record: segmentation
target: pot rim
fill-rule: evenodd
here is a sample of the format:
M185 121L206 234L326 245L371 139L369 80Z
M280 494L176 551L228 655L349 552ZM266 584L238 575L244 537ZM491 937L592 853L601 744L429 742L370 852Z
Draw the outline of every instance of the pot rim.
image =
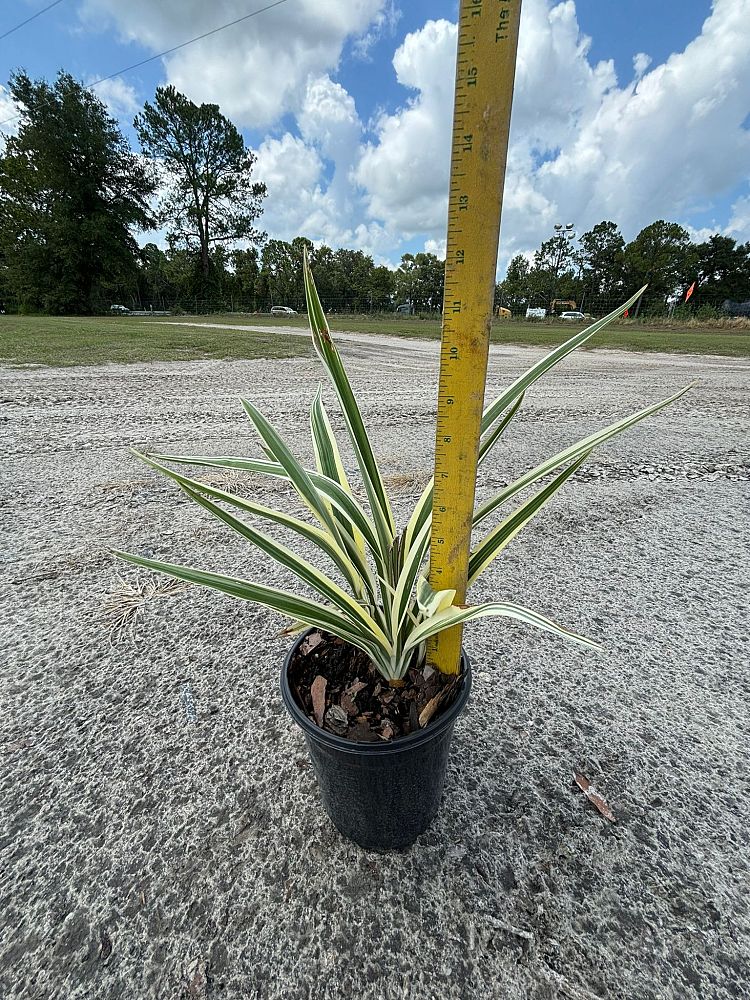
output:
M465 706L471 691L471 663L466 652L462 647L461 658L463 680L458 695L448 710L433 723L428 724L425 728L387 742L374 743L349 740L323 730L310 720L297 704L291 691L287 674L290 663L300 645L310 633L319 630L312 627L300 635L288 651L282 664L280 682L282 700L293 721L302 729L306 737L337 751L364 756L379 756L404 752L431 741L453 725Z

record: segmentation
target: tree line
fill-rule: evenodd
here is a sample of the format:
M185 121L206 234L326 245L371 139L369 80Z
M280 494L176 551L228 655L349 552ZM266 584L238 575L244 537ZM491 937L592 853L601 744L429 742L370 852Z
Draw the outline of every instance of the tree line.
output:
M21 110L18 134L8 137L0 161L0 303L9 308L55 314L82 314L106 311L112 303L147 309L180 308L186 310L232 309L265 310L276 304L303 307L302 256L305 246L314 263L321 297L327 308L361 311L387 310L402 302L415 311L440 309L444 263L431 253L405 254L397 270L375 265L371 256L357 250L318 246L301 237L289 242L269 238L257 226L267 189L253 177L255 157L234 125L212 104L196 105L172 87L160 87L133 122L141 150L133 151L103 102L69 74L61 71L52 84L18 71L9 81L9 92ZM162 228L166 246L139 245L134 233Z
M255 225L266 193L264 185L253 178L254 157L236 127L212 104L196 105L172 87L160 87L133 122L141 149L135 153L101 100L68 74L61 71L54 83L32 81L25 72L12 75L8 90L21 110L18 134L8 137L0 161L0 296L21 310L71 314L99 312L123 298L135 301L155 259L166 256L152 246L141 249L133 234L163 227L170 260L168 269L197 296L210 294L216 282L215 266L228 246L259 244L265 236Z
M438 312L442 305L444 262L429 253L404 254L397 270L375 264L372 257L360 250L315 245L307 238L299 237L289 242L268 238L262 245L230 250L220 246L210 251L210 284L197 288L194 279L193 258L189 252L182 249L164 251L149 243L142 249L136 282L121 296L146 309L174 309L205 313L219 311L267 312L276 304L302 311L305 305L302 271L303 252L307 249L323 306L327 311L364 313L391 311L398 305L413 313Z
M160 87L133 122L141 149L134 151L102 101L65 71L52 84L18 71L9 81L9 92L21 110L18 134L8 137L0 161L0 302L6 309L57 314L105 312L115 301L131 308L154 309L266 311L276 304L303 309L302 254L307 247L323 304L329 311L393 311L436 314L442 306L444 262L432 253L404 254L397 269L375 264L371 256L359 250L316 246L302 236L289 242L270 238L257 226L267 189L254 175L255 155L216 104L195 104L171 86ZM496 291L495 303L522 315L527 308L577 308L599 314L648 282L643 312L663 312L688 297L689 310L713 309L750 299L750 247L720 234L696 244L679 224L659 220L646 227L628 244L613 221L603 221L576 239L568 229L558 232L531 255L515 255ZM163 231L164 246L138 244L136 233L156 229Z
M639 315L664 314L678 308L691 313L750 313L750 247L750 243L739 244L734 238L716 234L700 244L692 242L686 229L676 223L658 220L643 228L631 242L626 243L616 223L604 220L577 238L572 238L563 230L541 244L532 257L520 254L511 259L504 280L497 285L496 302L516 313L532 308L579 309L598 315L607 312L643 285L649 287L633 312Z

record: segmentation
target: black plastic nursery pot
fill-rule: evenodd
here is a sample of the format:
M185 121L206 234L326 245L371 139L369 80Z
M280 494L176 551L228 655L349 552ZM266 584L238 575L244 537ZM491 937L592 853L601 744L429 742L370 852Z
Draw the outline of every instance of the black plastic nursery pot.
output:
M462 681L457 696L447 710L421 730L388 742L366 743L348 740L321 729L312 722L297 704L288 681L288 669L300 645L310 632L299 636L285 658L281 673L281 692L284 703L293 720L303 731L318 782L324 808L339 831L366 849L393 850L406 848L427 828L437 812L440 804L455 721L466 706L471 686L471 667L466 653L462 650Z

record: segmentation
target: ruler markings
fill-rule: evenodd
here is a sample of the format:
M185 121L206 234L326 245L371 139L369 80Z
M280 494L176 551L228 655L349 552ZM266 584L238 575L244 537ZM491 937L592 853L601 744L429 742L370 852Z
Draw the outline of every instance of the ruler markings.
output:
M483 403L504 176L521 0L461 0L457 55L443 319L438 388L432 534L430 552L430 576L433 587L457 589L457 604L465 600L480 423ZM444 631L428 644L428 660L446 673L457 672L462 632L459 627Z

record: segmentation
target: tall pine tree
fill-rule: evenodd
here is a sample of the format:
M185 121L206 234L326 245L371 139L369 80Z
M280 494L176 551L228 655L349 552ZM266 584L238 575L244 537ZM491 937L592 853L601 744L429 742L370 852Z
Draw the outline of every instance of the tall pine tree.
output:
M87 313L106 307L109 294L135 279L137 247L132 230L148 228L153 223L148 202L156 187L149 167L131 151L118 126L100 100L68 74L61 71L55 82L33 81L21 71L10 78L10 92L22 115L17 135L8 138L0 163L0 254L5 262L7 291L24 308L55 313Z
M220 111L218 105L206 104L196 105L172 86L157 88L153 105L147 102L134 124L144 152L162 166L167 191L160 207L161 221L167 228L168 239L173 246L182 245L197 254L204 285L203 294L211 292L211 248L240 240L257 243L265 236L252 225L262 210L262 200L266 192L265 186L251 179L255 156L246 146L240 132Z

